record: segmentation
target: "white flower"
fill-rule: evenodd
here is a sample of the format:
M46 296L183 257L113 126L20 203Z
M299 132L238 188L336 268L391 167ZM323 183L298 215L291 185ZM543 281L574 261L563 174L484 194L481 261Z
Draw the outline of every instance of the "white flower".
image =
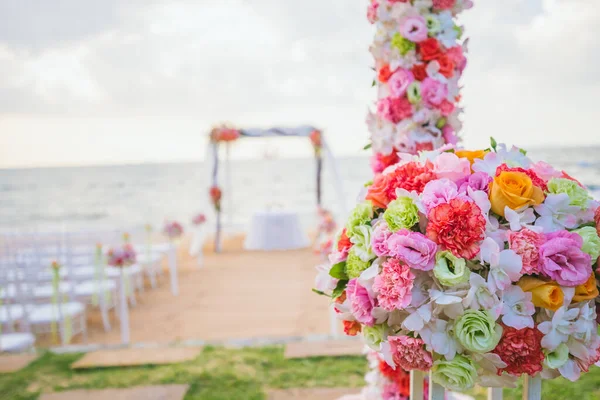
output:
M431 0L414 0L413 3L413 7L415 8L421 13L428 11L433 7L433 1Z
M496 176L496 169L504 162L496 152L490 152L485 155L483 159L476 159L472 167L474 172L483 172L492 177Z
M375 113L369 112L367 116L367 126L371 136L372 144L374 151L379 152L384 154L388 154L392 152L394 147L393 142L395 131L394 125L386 121L381 120Z
M535 226L541 228L546 233L564 229L564 228L571 229L577 227L577 218L575 214L579 211L578 207L569 205L571 200L566 193L562 193L558 194L548 194L543 204L541 204L535 207L535 210L540 216L535 223Z
M533 328L534 326L533 314L535 313L535 307L531 300L533 295L529 292L525 293L519 286L513 285L504 290L502 300L503 301L502 318L503 323L518 330L526 328Z
M505 144L498 144L496 152L500 158L505 163L510 167L521 167L527 169L532 165L532 161L518 148L513 145L509 151ZM495 174L491 175L495 177Z
M325 292L323 293L330 294L334 290L337 285L338 280L330 276L329 273L332 265L325 264L321 264L316 267L317 271L318 271L317 275L315 279L315 288L320 291Z
M447 48L453 47L456 43L458 36L458 32L455 28L455 26L452 14L450 11L444 11L439 14L439 18L441 25L441 29L437 36L438 40Z
M504 290L510 286L514 282L518 281L521 277L522 263L521 257L511 250L506 250L500 251L499 245L491 238L486 238L481 245L480 256L482 262L487 262L490 266L490 270L488 280L493 291L500 290Z
M573 323L577 318L579 314L579 310L578 308L567 310L565 306L563 306L554 313L551 321L545 321L539 324L538 328L544 335L541 342L542 347L553 352L561 343L566 343L570 335L574 332Z
M430 322L432 317L432 307L430 303L428 303L414 310L412 310L408 317L403 321L402 326L403 328L414 332L418 332L422 330L426 324Z
M530 225L536 221L536 217L533 208L529 207L523 208L518 210L514 210L505 205L505 217L509 223L511 230L517 232L524 228L531 229L529 230L539 231L540 229Z
M594 300L579 303L572 309L579 309L579 316L573 326L574 330L573 337L581 341L586 344L590 344L597 336L596 310Z
M476 273L471 273L469 282L470 286L467 296L463 300L463 305L467 308L478 310L480 309L491 310L497 308L501 304L499 299L490 285L482 276ZM494 312L495 315L499 314L499 309L498 312Z
M426 72L428 76L429 77L434 79L442 83L447 84L448 80L444 75L440 73L440 65L438 61L434 60L434 61L429 62L426 68Z
M438 319L430 323L419 333L421 337L428 346L435 352L444 356L448 360L452 360L455 356L457 352L462 351L460 344L456 341L455 337L452 333L452 325L446 321Z

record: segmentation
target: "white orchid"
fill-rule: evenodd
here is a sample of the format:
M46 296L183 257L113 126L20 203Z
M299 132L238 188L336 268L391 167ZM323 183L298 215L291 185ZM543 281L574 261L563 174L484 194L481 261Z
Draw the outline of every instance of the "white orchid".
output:
M419 334L424 341L433 351L442 355L448 360L451 360L455 357L456 353L462 351L462 348L456 339L452 332L452 325L446 321L438 319L428 324Z
M511 250L506 250L500 251L499 245L491 238L486 238L481 245L480 256L481 261L490 264L490 270L488 280L490 287L494 290L504 290L510 286L514 282L518 281L521 277L522 263L521 257Z
M431 303L427 303L413 310L409 310L410 314L404 320L402 323L402 327L407 330L411 331L418 332L422 330L426 324L430 322L432 318L432 307Z
M518 330L526 328L533 328L534 326L533 314L535 313L535 307L532 301L532 294L529 292L525 292L518 286L512 285L504 290L502 298L503 304L502 315L502 322L506 325L514 328Z
M543 204L541 204L535 207L535 210L540 216L535 223L535 226L541 228L545 233L561 230L566 228L571 229L577 227L577 220L576 213L581 210L575 206L570 206L570 197L565 193L558 194L548 194Z
M511 230L517 232L524 228L539 232L540 229L530 225L536 221L536 217L533 208L529 207L526 207L518 210L514 210L506 206L504 212L505 210L505 217L509 223Z
M500 310L498 309L501 304L500 300L490 285L481 275L472 272L469 279L470 286L469 291L463 301L463 305L467 308L477 310L481 309L490 310L494 310L494 315L499 315Z
M566 343L570 336L575 331L573 323L575 322L579 314L579 310L578 308L567 310L565 306L563 306L554 313L551 321L545 321L539 324L538 328L544 335L541 342L542 347L550 351L554 351L561 343Z
M315 288L318 290L327 294L331 294L337 285L338 280L330 276L329 272L330 272L332 265L326 264L321 264L316 267L317 273L315 280Z

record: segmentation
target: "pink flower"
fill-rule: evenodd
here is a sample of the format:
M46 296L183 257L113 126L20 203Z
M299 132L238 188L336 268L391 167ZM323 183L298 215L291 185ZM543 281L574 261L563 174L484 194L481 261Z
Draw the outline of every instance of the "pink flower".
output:
M444 140L447 144L449 144L456 145L458 142L458 138L455 133L454 129L448 124L447 124L442 128L442 132Z
M442 153L433 161L433 170L438 178L446 178L455 182L464 178L471 174L471 168L469 160L465 158L460 158L452 153Z
M454 64L458 69L461 72L466 68L467 60L464 54L462 46L458 45L447 50L446 55Z
M421 196L421 200L427 211L441 204L446 203L460 195L456 184L448 179L443 178L432 181L426 184Z
M505 326L503 330L503 335L501 340L493 352L499 356L503 362L508 366L499 370L497 374L501 375L503 371L514 376L519 376L526 374L533 376L541 372L543 368L544 354L542 350L541 341L543 334L536 328L526 328L519 330L509 326Z
M421 95L425 103L426 104L431 107L439 106L442 102L448 95L448 89L446 85L432 78L428 77L421 84Z
M562 173L554 168L549 164L542 161L540 161L530 166L530 170L531 168L537 176L546 181L548 181L553 178L558 178L562 177Z
M401 394L401 390L397 382L393 382L388 384L384 385L382 395L381 393L382 400L407 400L407 397Z
M538 264L539 258L539 248L544 242L544 236L541 234L528 229L524 229L519 232L508 231L508 238L509 248L519 255L523 261L523 266L521 274L539 274L540 272Z
M438 107L441 113L444 117L448 117L449 116L453 113L455 109L455 105L451 102L446 99L444 99L441 103L439 107Z
M412 338L408 336L394 336L388 338L391 348L393 360L396 366L408 370L418 370L425 371L429 370L432 366L433 361L431 353L430 353L424 349L425 344L422 339Z
M195 225L200 225L206 222L206 217L204 214L200 213L193 218L192 223Z
M456 0L433 0L433 5L434 9L442 10L446 10L451 9L453 8L456 2Z
M375 305L375 301L370 296L366 288L361 285L356 278L348 282L346 290L346 295L349 302L352 314L356 319L356 320L365 325L369 326L373 326L375 321L374 317L372 315L372 311Z
M414 76L411 71L399 67L389 80L388 83L392 97L399 98L404 96L409 85L415 80Z
M407 229L403 229L392 234L388 239L387 244L390 255L406 263L409 267L424 271L429 271L433 269L435 257L438 246L424 235L418 232L414 232Z
M414 111L412 105L406 97L396 98L389 97L387 98L383 98L378 101L377 108L377 112L379 116L392 122L396 124L397 123L404 119L411 117Z
M404 38L408 39L412 42L422 42L428 38L428 31L425 19L422 16L418 15L405 18L400 24L400 32Z
M591 257L582 251L583 239L580 235L563 230L546 234L546 242L540 246L539 256L541 273L549 277L564 286L572 287L584 284L589 279L591 272Z
M373 24L376 22L377 18L377 10L379 6L379 4L377 1L373 1L368 7L367 12L367 18L370 23Z
M487 193L489 190L489 185L493 179L489 175L483 172L475 172L467 177L462 179L457 182L457 186L459 187L459 192L466 193L469 187L476 191L483 191Z
M412 298L411 289L412 291L415 276L407 265L400 264L399 260L391 258L382 264L383 268L380 274L375 277L373 288L378 294L377 298L381 307L388 311L393 311L397 309L403 309L410 305Z
M378 257L385 256L389 256L389 249L387 243L387 241L391 234L392 234L386 222L382 222L377 224L373 230L371 237L371 246L373 251Z

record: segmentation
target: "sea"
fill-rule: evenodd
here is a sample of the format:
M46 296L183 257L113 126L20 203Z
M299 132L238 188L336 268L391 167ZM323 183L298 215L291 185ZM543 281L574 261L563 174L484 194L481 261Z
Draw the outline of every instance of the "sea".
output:
M190 227L192 217L199 213L206 213L209 225L216 220L207 196L211 171L207 163L172 163L168 164L152 164L13 169L0 169L0 229L13 231L30 230L51 231L85 229L128 229L149 224L160 226L166 220L176 220ZM316 222L316 168L314 158L300 159L264 159L231 161L227 180L226 167L221 163L220 176L223 190L224 224L227 230L241 232L245 230L255 212L267 209L283 209L296 212L305 229L314 229ZM324 207L332 211L338 220L342 220L371 176L368 157L345 157L336 160L336 167L327 161L324 166L322 182ZM600 198L600 147L581 147L577 148L542 148L530 150L529 155L535 160L544 160L576 177Z

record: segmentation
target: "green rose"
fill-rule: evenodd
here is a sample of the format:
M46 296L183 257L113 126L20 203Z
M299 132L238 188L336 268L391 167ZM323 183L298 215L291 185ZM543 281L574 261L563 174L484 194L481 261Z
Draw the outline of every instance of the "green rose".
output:
M469 281L470 274L470 270L467 266L466 259L455 257L450 251L441 251L436 254L436 262L433 271L435 276L442 285L447 286L455 286Z
M399 51L401 55L405 55L410 51L415 49L416 47L415 43L414 43L407 39L403 37L398 33L395 33L391 41L391 46L395 48Z
M371 241L372 227L368 225L361 225L354 228L354 234L351 239L351 241L354 245L353 248L358 256L364 261L368 261L376 257L374 253L373 253L371 245Z
M485 353L489 352L495 348L499 342L501 338L503 330L501 326L497 324L495 320L489 311L466 310L465 312L456 322L454 330L456 337L463 347L473 352L480 353Z
M582 237L584 242L582 249L583 251L591 256L592 260L597 260L600 256L600 238L595 227L583 227L574 231Z
M351 213L347 222L346 227L347 231L346 233L349 238L353 237L355 228L361 225L365 225L369 223L373 218L373 207L371 202L367 201L357 205Z
M350 250L346 262L346 274L350 279L354 278L358 278L362 272L370 267L371 263L368 261L363 261L360 256L356 252L354 245Z
M379 347L386 335L386 328L384 324L378 324L380 325L375 325L371 327L367 326L363 326L362 331L365 342L369 347L375 350L379 350Z
M420 84L418 81L414 81L408 86L407 91L407 97L410 103L414 104L418 104L422 101Z
M456 355L452 361L439 360L434 363L432 369L432 377L433 381L447 389L460 392L463 392L474 387L477 376L477 369L473 362L467 358L461 355Z
M544 364L549 368L553 369L557 369L561 367L568 361L569 357L569 351L568 347L565 343L561 343L554 351L550 352L545 352L545 357Z
M409 197L403 196L389 203L387 208L383 215L391 231L394 232L404 228L411 228L419 222L419 211L413 200Z
M435 15L431 14L425 16L426 25L428 30L428 33L433 35L434 34L441 32L442 26L440 20Z
M573 180L562 178L552 178L548 183L548 192L552 194L557 194L564 193L568 195L570 199L570 205L579 207L579 208L583 209L587 208L587 204L592 198L588 191L580 186Z

